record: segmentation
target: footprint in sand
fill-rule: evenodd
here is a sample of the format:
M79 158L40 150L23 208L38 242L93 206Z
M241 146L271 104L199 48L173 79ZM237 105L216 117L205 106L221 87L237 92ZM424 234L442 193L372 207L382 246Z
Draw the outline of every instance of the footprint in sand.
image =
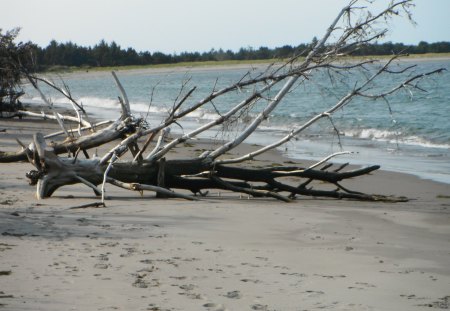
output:
M242 293L241 295L240 291L236 290L235 291L231 291L224 295L226 297L232 299L238 299L242 298Z
M123 247L122 249L127 253L124 253L120 254L120 257L129 257L136 254L137 252L138 254L138 249L135 247Z
M450 307L450 295L440 298L436 301L434 301L430 303L422 304L421 304L417 306L422 306L430 308L443 309L449 309Z
M161 285L159 279L154 279L156 278L150 279L145 278L145 276L137 276L135 280L132 284L133 287L141 288L158 287Z
M318 297L325 294L325 292L321 291L308 290L304 292L302 292L308 295L308 297Z
M253 310L257 310L266 311L267 309L267 305L257 304L255 304L251 306L252 311Z
M98 263L94 265L94 268L99 269L108 269L109 265L107 264L102 263Z
M107 254L101 254L95 257L99 258L98 259L98 260L103 261L108 261L109 259Z
M204 307L209 311L224 311L228 310L222 304L210 303L205 303L207 304L203 304L203 308Z
M197 287L193 284L187 284L183 285L180 285L179 288L186 291L190 291L196 288Z
M261 283L262 281L255 279L242 279L239 281L247 283L248 282L255 283L253 284Z
M192 284L186 284L182 285L174 285L172 286L177 286L185 292L181 292L177 294L182 295L184 295L189 298L192 299L205 299L205 297L201 294L193 292L197 287L196 285Z

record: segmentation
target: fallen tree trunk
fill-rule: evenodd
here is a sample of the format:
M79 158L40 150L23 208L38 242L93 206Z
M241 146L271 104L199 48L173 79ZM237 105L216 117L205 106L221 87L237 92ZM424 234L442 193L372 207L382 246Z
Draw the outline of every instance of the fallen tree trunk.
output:
M81 135L81 125L87 125L87 114L82 105L77 103L66 85L61 89L48 79L26 75L50 110L53 104L38 87L38 82L43 82L60 92L69 100L77 116L71 120L78 123L79 137L75 137L64 126L64 118L53 110L54 116L66 137L65 141L54 144L47 144L44 135L37 133L29 147L20 142L24 150L18 153L0 153L0 163L28 159L37 169L27 174L31 184L37 184L37 198L50 197L59 188L70 184L82 183L92 189L97 196L101 194L104 205L105 184L109 184L134 191L154 191L161 197L174 197L195 200L194 196L176 192L172 189L179 189L202 195L206 194L208 189L222 189L258 197L269 197L288 202L301 195L376 201L404 201L404 197L390 197L367 194L348 189L341 183L346 180L368 174L378 169L377 165L355 170L344 171L344 165L332 170L328 160L335 156L349 152L343 151L332 154L309 168L290 166L253 168L243 165L254 158L290 141L322 119L328 120L339 138L340 133L333 120L333 115L353 103L358 98L382 99L389 107L388 96L400 90L423 90L418 84L421 79L444 70L440 69L413 75L410 71L414 66L408 65L400 69L395 62L400 55L394 55L385 62L379 64L373 60L339 64L340 57L384 36L387 30L374 27L377 23L401 12L409 16L410 0L402 0L390 3L387 8L375 14L356 4L358 0L353 0L343 8L327 29L323 37L315 42L306 50L278 66L269 66L267 70L254 76L249 71L237 82L217 90L217 80L209 95L190 103L196 86L188 90L184 81L171 107L167 107L167 117L157 125L150 127L144 120L133 117L127 94L115 74L113 76L121 94L119 101L122 108L122 116L112 124L89 135ZM332 83L338 76L345 88L344 92L336 92L336 100L321 112L303 116L303 124L293 124L285 136L254 151L243 155L232 157L228 153L243 143L263 125L291 92L311 80L323 79L325 72ZM170 160L170 154L178 146L210 131L215 131L216 137L234 125L240 126L233 138L218 146L211 145L200 154L184 160ZM173 138L168 137L171 125L177 124L191 113L212 106L215 118ZM100 158L89 159L86 150L102 145L120 138L119 143ZM405 79L394 85L387 85L385 77L408 72ZM214 101L239 92L238 97L222 107L217 107ZM302 115L302 105L315 105L305 100L296 106L297 112ZM124 161L120 158L130 150L133 161ZM58 153L74 153L74 157L58 157ZM78 159L77 154L82 151L88 159ZM141 147L138 142L140 138L147 139ZM144 154L152 143L154 149ZM359 18L352 17L359 11ZM149 100L151 106L154 93Z
M105 144L112 141L124 138L128 133L134 132L137 125L136 121L129 120L124 121L112 122L114 123L96 132L89 135L85 135L80 137L71 137L67 138L62 142L52 144L52 151L56 154L76 153L78 151L85 151ZM4 152L0 151L0 163L5 163L23 161L27 161L26 149L16 152Z
M189 199L193 197L176 193L168 189L179 189L188 190L194 194L201 194L204 189L220 189L244 193L257 197L273 197L280 200L287 201L292 200L282 193L287 193L302 195L366 200L402 201L406 198L396 198L365 194L348 190L338 185L339 181L371 173L380 167L375 166L344 172L317 170L293 166L275 167L260 169L218 165L206 159L201 158L178 160L165 160L164 158L157 161L123 162L117 162L112 164L108 172L106 182L124 188L136 191L150 190L171 197L178 197ZM103 182L105 173L109 165L103 164L97 159L82 159L58 158L51 149L46 145L42 135L36 134L32 150L27 150L28 158L38 169L27 174L31 184L37 184L37 198L44 198L49 197L59 188L66 185L82 183L93 189L96 195L100 195L101 191L96 187ZM311 187L296 187L277 180L286 177L295 177L306 180L312 179L338 186L336 190L317 190ZM161 185L161 172L164 176L164 181Z

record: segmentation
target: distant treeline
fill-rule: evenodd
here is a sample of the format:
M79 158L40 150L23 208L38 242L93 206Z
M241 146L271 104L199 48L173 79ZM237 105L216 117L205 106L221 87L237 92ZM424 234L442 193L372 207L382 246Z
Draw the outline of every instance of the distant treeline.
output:
M280 59L290 57L296 53L307 52L313 44L301 44L297 46L286 45L281 47L271 48L266 47L252 48L253 47L242 48L235 52L231 50L213 49L207 52L185 52L177 54L167 54L160 52L138 52L132 48L125 49L114 42L108 43L103 40L93 47L84 47L71 42L63 43L59 43L53 40L47 47L43 48L35 46L36 61L39 69L44 70L54 66L81 67L93 67L139 65L146 65L167 64L184 62L207 61L246 60ZM359 56L376 55L390 55L404 51L410 54L441 53L450 52L450 42L443 42L429 43L421 41L418 45L407 45L400 43L388 43L366 45L351 53L351 55Z

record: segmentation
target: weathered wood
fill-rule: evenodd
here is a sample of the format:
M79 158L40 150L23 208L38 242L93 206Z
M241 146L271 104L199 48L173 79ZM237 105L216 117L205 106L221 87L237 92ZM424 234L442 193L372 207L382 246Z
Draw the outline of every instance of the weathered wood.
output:
M135 191L151 190L157 193L157 197L177 197L187 199L192 199L192 197L176 193L170 188L189 190L195 194L207 189L222 189L249 194L255 197L272 197L287 202L292 200L279 192L284 192L303 195L366 200L382 200L383 197L364 194L349 190L343 187L334 191L327 191L294 187L274 179L288 176L319 180L335 184L339 181L367 174L380 167L376 166L344 172L333 172L295 167L274 167L262 169L247 168L218 165L200 158L182 160L167 160L163 158L158 161L126 162L117 162L101 165L98 159L72 161L71 159L58 158L46 145L42 135L35 135L36 152L34 156L39 159L38 172L27 175L33 183L37 183L37 195L39 199L51 196L58 188L69 184L82 183L93 189L97 195L101 192L96 186L104 180L113 185ZM183 177L187 175L204 176L191 178ZM254 181L259 184L253 185ZM391 201L390 197L385 199Z
M165 188L152 185L143 184L135 183L125 183L111 178L107 178L109 183L125 189L141 192L141 193L145 190L152 191L158 193L164 194L167 197L180 198L188 200L197 200L196 198L188 195L181 194Z
M292 201L288 198L281 195L276 192L270 191L269 190L255 189L251 187L240 187L232 184L221 179L214 175L213 174L210 178L219 184L222 184L224 188L235 192L239 192L249 194L255 197L272 197L285 202L289 202Z
M106 207L104 203L102 202L92 202L94 203L89 203L81 205L71 207L68 209L82 209L91 207L96 208Z
M123 138L128 133L132 132L136 126L135 122L131 120L125 121L119 120L94 133L76 138L66 140L63 142L54 144L51 148L55 154L63 154L68 152L76 152L78 149L87 150L100 146L112 141ZM17 152L0 152L0 163L5 163L21 161L26 161L27 159L25 150Z
M166 187L165 180L165 166L166 162L165 158L161 158L159 161L158 170L157 182L157 186L160 187L164 188ZM167 197L164 193L158 192L157 195L158 198L165 198Z
M308 48L303 59L297 54L280 66L272 67L254 77L253 73L247 72L238 82L216 90L217 80L210 94L183 107L194 91L195 87L186 92L186 83L183 84L164 120L152 128L144 120L133 117L128 97L116 74L112 73L121 94L119 98L123 113L114 123L94 133L76 138L68 137L64 142L47 146L42 135L35 135L33 145L16 154L0 153L0 162L27 158L38 170L28 174L32 184L37 184L37 198L50 197L59 187L80 182L99 193L97 186L101 183L103 196L106 183L134 191L154 191L159 196L177 197L192 200L193 196L177 193L171 189L189 190L196 195L206 189L221 189L248 194L255 197L270 197L288 202L297 195L303 195L364 200L391 200L393 198L361 193L347 188L341 181L368 174L380 168L376 166L346 171L343 166L333 171L329 164L315 170L334 156L350 152L344 151L333 154L307 168L292 166L254 168L230 165L244 162L288 142L309 127L322 119L328 119L336 132L340 133L332 121L334 113L352 103L356 97L379 99L405 88L422 89L416 85L422 78L441 71L437 70L416 75L410 75L394 87L374 88L375 81L394 72L389 69L398 56L394 56L378 66L366 69L369 64L374 65L374 61L358 61L354 64L336 64L340 56L359 46L378 39L384 35L386 30L373 25L397 13L401 9L408 14L409 0L400 0L388 4L386 9L374 14L356 6L354 1L340 11L323 36ZM286 95L301 82L315 78L314 74L335 71L339 74L350 75L359 68L368 73L360 81L347 89L342 97L321 112L311 117L303 124L293 126L283 138L244 155L232 157L225 154L246 141L280 104ZM204 151L199 157L177 160L166 160L176 147L212 129L221 130L242 120L242 115L249 118L246 127L230 140ZM211 104L217 114L214 119L176 137L168 138L170 127L195 110L204 109L206 104ZM73 159L58 157L60 153L83 151L87 157L86 150L102 145L116 139L121 140L100 158L80 160L77 156ZM217 109L213 100L236 91L243 93L239 101L232 103L227 111ZM160 136L152 150L146 157L143 153L158 135ZM133 156L133 161L115 161L130 151ZM73 133L64 129L61 118L55 114L67 136ZM62 93L76 105L71 95L61 89ZM138 146L139 138L147 138L143 146ZM83 121L76 108L78 124ZM50 106L52 105L41 92L44 101ZM353 15L355 11L361 12L357 19ZM373 89L380 90L377 94L370 94ZM322 188L322 183L331 186L334 190L329 187ZM35 80L29 77L34 86ZM407 66L405 72L413 67ZM81 124L78 131L81 136ZM292 185L292 178L297 186Z

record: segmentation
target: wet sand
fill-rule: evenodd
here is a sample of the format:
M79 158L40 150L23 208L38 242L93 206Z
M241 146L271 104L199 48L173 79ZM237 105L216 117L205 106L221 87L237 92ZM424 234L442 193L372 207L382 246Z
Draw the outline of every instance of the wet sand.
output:
M409 196L412 200L405 203L381 203L309 198L300 198L292 203L284 203L271 199L258 199L227 192L213 192L198 202L155 198L153 193L147 192L143 195L107 186L107 208L69 210L68 208L97 200L91 190L81 185L63 187L48 199L39 201L34 198L34 188L27 184L25 173L33 168L29 163L0 164L0 310L328 310L401 310L448 309L450 304L450 185L420 179L411 175L380 171L344 184L349 187L364 192ZM47 122L26 120L0 120L0 150L17 150L16 138L28 143L34 130L52 131ZM260 164L291 163L276 152L272 152L259 159ZM197 142L197 146L185 146L193 152L206 142ZM253 147L248 145L235 152L242 153ZM183 148L179 148L177 156L184 157Z

